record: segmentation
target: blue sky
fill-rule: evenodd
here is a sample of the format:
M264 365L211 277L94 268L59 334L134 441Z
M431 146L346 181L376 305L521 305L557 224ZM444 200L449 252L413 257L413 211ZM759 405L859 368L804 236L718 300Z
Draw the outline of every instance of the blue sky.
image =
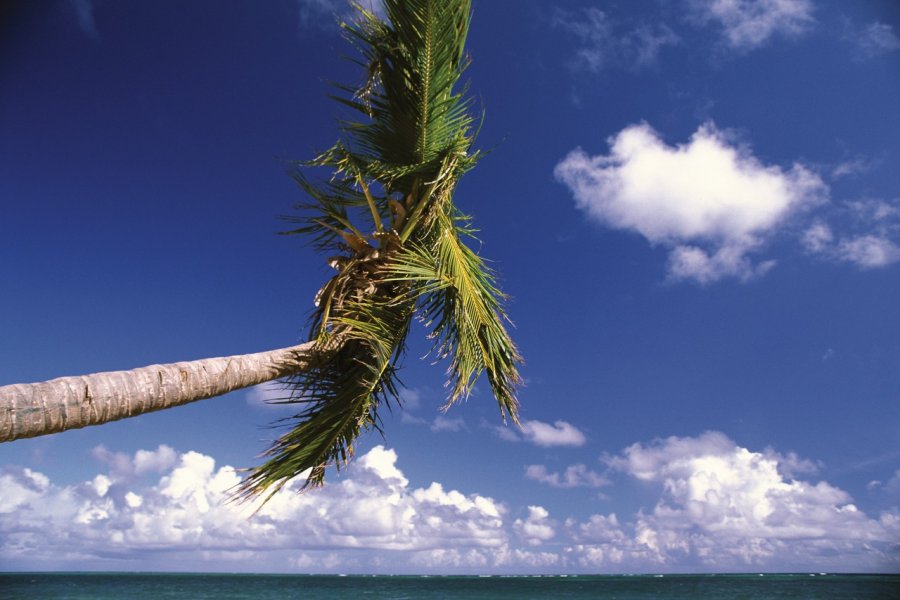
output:
M281 493L252 519L249 507L223 503L229 489L277 432L267 426L286 413L262 402L276 390L256 389L99 427L0 445L0 570L52 569L475 573L900 570L900 169L900 12L893 1L726 0L508 2L476 0L469 45L471 90L486 114L478 145L492 151L460 184L456 201L480 227L480 250L501 273L516 340L525 357L521 431L500 427L497 407L484 385L465 403L442 415L444 368L419 359L428 347L418 331L403 367L405 409L385 416L385 439L374 433L362 440L356 462L314 494ZM334 142L341 111L328 97L328 81L358 82L333 16L347 11L337 0L207 3L70 1L19 3L0 24L0 384L275 348L301 341L314 294L329 273L323 259L295 238L276 235L301 193L285 173L285 160L308 158Z

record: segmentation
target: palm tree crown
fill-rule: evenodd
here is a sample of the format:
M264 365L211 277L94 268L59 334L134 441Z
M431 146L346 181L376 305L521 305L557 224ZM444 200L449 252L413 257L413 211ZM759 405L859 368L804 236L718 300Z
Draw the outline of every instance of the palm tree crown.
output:
M424 324L434 342L433 353L449 360L447 407L468 395L480 374L485 373L503 418L518 423L516 396L521 358L504 326L503 298L488 266L463 240L473 235L470 219L454 206L453 193L460 177L477 163L481 153L474 150L472 100L455 87L468 61L464 49L470 18L471 0L384 0L386 20L357 6L356 22L342 25L350 42L360 51L359 65L366 71L365 83L358 89L339 85L336 99L362 117L342 123L342 138L313 160L299 163L292 174L308 197L291 219L298 227L289 232L307 235L337 273L318 291L310 335L323 359L287 380L290 395L286 402L300 404L302 410L288 421L290 429L273 444L264 463L249 472L240 489L241 496L271 495L297 474L306 474L305 487L322 484L327 466L342 467L353 454L355 440L364 430L380 429L378 408L397 398L396 370L414 316ZM311 177L318 168L329 169L331 177L323 180Z

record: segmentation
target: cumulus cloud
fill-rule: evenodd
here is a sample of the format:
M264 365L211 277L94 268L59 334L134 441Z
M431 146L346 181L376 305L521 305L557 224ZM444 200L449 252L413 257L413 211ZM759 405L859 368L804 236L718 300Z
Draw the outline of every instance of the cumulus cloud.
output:
M20 506L26 505L41 497L50 485L49 479L44 475L27 468L9 468L0 473L0 489L4 490L0 498L0 514L10 513Z
M558 519L544 506L527 502L511 510L504 502L476 492L451 489L438 482L416 487L402 472L396 451L378 445L359 457L339 480L309 493L296 493L304 477L288 485L263 506L228 503L229 493L241 479L235 469L196 451L176 452L167 446L132 454L98 451L97 456L109 470L72 485L59 485L32 468L0 468L0 561L6 568L142 568L244 571L477 573L484 572L572 572L766 568L892 570L898 565L895 544L900 537L900 516L895 509L873 519L856 507L848 493L830 484L795 478L815 471L815 465L792 454L744 449L723 434L713 433L634 444L603 460L612 472L645 485L644 498L657 493L656 505L637 507L632 515L594 514L585 519ZM575 469L572 478L585 481L587 470ZM889 483L873 488L895 489L896 473Z
M537 546L553 538L556 534L553 524L549 517L549 512L544 508L540 506L528 506L528 515L523 519L516 519L513 523L513 530L531 546Z
M579 11L568 11L557 8L552 21L554 27L564 31L577 41L578 45L573 63L576 68L594 72L598 72L606 68L638 69L655 64L659 54L664 47L680 43L679 37L663 23L652 25L644 23L630 28L612 18L606 12L594 7L589 7Z
M147 473L163 473L172 467L177 462L177 454L174 449L162 443L154 451L139 450L133 455L122 453L112 452L102 445L95 447L92 451L93 457L109 467L109 474L117 480L128 480Z
M730 48L740 51L747 51L763 46L776 36L791 38L797 38L810 30L815 22L813 15L814 7L811 0L688 0L691 17L700 24L713 24L721 28L725 42Z
M511 427L497 427L493 428L501 439L513 442L526 441L541 447L566 446L583 446L586 442L586 437L577 427L563 420L558 420L551 424L535 420L527 420L521 422L521 427L518 434Z
M707 284L730 276L745 281L763 274L776 264L771 260L753 264L748 255L760 249L793 215L822 201L829 191L823 181L805 166L796 163L788 169L764 164L746 148L735 143L728 134L709 122L702 125L685 145L670 146L646 123L627 127L609 139L610 153L592 157L579 147L570 153L555 168L555 177L570 189L578 206L592 218L609 227L639 233L651 243L669 248L668 276L675 280L688 279Z
M563 488L571 488L582 487L597 488L610 485L610 480L590 469L585 464L577 464L569 466L562 472L550 472L545 465L534 464L526 466L525 473L526 477L552 487Z
M114 558L118 564L138 565L148 555L191 553L194 557L213 556L229 565L209 563L215 568L286 570L325 550L364 553L370 558L383 551L403 551L407 559L438 550L466 554L507 545L509 533L504 526L505 507L489 497L450 490L436 482L425 488L413 488L397 466L396 452L378 445L354 462L347 477L312 493L297 494L303 478L286 486L254 515L257 506L229 503L229 493L241 479L233 467L216 465L212 457L193 451L178 454L172 463L167 445L155 451L131 454L130 467L119 464L107 475L101 474L79 485L55 486L46 476L28 469L5 468L0 473L0 559L4 564L77 559L95 565ZM162 475L148 486L122 477L122 473L148 472L163 469Z
M585 523L567 523L577 541L581 543L584 563L646 561L669 564L692 558L712 569L729 565L780 566L816 563L848 569L848 562L870 553L884 566L898 560L891 549L900 531L895 514L885 513L878 520L869 517L856 507L848 493L823 481L815 483L791 478L788 473L814 469L810 462L769 450L757 453L739 446L722 433L709 432L693 438L673 437L647 444L634 444L618 455L605 458L608 465L639 480L662 487L662 496L651 512L640 511L632 524L622 525L614 514L596 516Z

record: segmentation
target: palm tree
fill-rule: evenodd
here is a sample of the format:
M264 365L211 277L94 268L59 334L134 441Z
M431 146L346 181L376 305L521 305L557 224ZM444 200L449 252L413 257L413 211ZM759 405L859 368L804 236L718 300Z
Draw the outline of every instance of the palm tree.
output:
M0 387L0 442L115 420L206 398L280 377L289 390L285 402L300 406L285 432L266 453L264 463L250 470L237 493L243 497L274 494L294 476L306 476L305 487L321 485L328 466L342 467L353 456L354 442L364 430L380 430L379 409L398 398L397 370L414 317L425 325L437 357L449 360L446 408L468 395L479 376L485 373L503 418L518 423L516 392L521 357L504 327L503 296L483 260L464 241L473 235L470 219L453 205L453 193L461 176L476 165L481 154L474 149L472 100L455 88L468 60L464 51L472 0L384 0L385 20L359 6L354 24L343 24L348 40L358 49L366 80L360 88L338 86L337 100L362 116L359 120L341 123L342 135L335 145L310 161L296 164L292 174L308 198L289 219L297 227L288 233L305 234L337 272L316 294L309 343L263 353L147 367L125 372L105 373ZM329 177L316 176L324 168Z

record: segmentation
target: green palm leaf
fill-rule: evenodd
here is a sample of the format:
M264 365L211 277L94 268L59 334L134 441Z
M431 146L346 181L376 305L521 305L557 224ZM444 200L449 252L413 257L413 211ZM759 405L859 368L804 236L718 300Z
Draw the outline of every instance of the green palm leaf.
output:
M520 382L517 367L522 361L504 326L503 297L483 260L462 241L471 234L467 219L451 202L459 178L476 164L480 153L473 151L471 100L455 87L467 62L464 49L469 24L470 0L384 0L386 21L358 7L357 22L343 25L349 41L358 48L367 78L359 90L339 86L337 100L363 116L359 121L342 122L343 136L334 146L311 161L297 164L293 176L307 197L288 220L299 226L286 233L302 233L321 252L335 253L327 259L337 272L318 292L310 331L321 359L313 368L286 381L291 393L286 402L302 407L298 413L281 424L290 427L268 450L264 463L247 473L238 495L270 497L298 474L306 477L304 488L322 484L328 467L340 467L353 457L355 440L366 430L380 430L379 410L398 397L397 373L414 316L430 327L438 357L448 359L449 393L445 408L469 394L480 374L485 373L503 416L518 423L515 391ZM317 169L327 169L330 178L318 181L312 177Z

